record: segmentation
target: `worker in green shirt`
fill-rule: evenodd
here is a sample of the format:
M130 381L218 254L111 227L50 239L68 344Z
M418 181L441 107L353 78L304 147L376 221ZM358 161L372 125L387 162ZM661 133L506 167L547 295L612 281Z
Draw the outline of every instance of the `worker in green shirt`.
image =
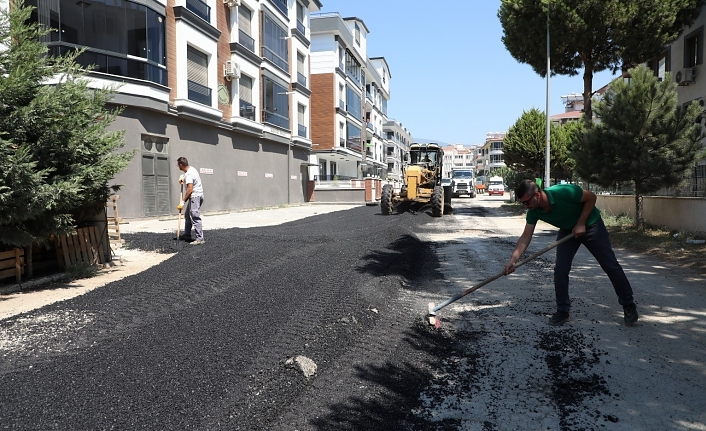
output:
M521 203L528 208L525 227L508 262L504 268L507 276L515 270L514 264L518 261L529 245L538 220L544 221L559 228L557 240L569 235L574 235L573 239L557 246L554 280L557 308L557 312L552 315L549 321L551 325L559 326L570 319L571 302L568 290L569 275L574 257L579 247L583 244L596 259L609 278L618 297L618 302L623 306L625 323L630 326L637 322L638 316L631 286L612 249L606 228L601 218L599 210L595 207L596 195L576 185L568 184L557 185L541 190L533 180L525 180L517 187L515 192Z

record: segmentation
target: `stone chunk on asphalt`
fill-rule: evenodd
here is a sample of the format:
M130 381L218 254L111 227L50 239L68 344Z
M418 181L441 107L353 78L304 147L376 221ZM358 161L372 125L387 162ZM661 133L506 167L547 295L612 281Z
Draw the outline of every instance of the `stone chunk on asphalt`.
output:
M301 371L306 378L309 378L316 374L317 366L315 362L308 358L303 356L297 356L286 360L285 365L295 368Z

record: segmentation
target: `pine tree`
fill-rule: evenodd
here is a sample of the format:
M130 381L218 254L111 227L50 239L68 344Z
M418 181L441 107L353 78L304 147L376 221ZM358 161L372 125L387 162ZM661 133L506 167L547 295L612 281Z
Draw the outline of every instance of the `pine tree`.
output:
M572 154L576 162L576 172L587 181L608 187L618 182L633 182L635 189L636 226L639 231L644 230L644 220L642 216L642 199L645 194L678 184L682 181L684 173L700 159L706 156L701 142L703 135L700 123L696 122L702 109L694 102L687 107L677 106L676 84L668 78L661 82L645 65L629 70L630 82L619 79L612 82L603 100L595 107L601 123L589 126L579 143L572 148Z
M28 22L31 11L21 0L13 0L9 11L0 11L0 43L4 48L0 53L0 243L20 247L46 241L51 234L65 233L74 229L77 217L94 213L104 206L111 191L108 182L130 162L134 152L117 152L124 144L123 131L108 131L108 127L119 113L120 109L109 109L107 105L116 88L90 88L86 76L87 70L76 64L75 60L80 51L61 56L49 56L47 48L39 39L50 31Z
M594 73L606 70L616 71L646 61L664 51L664 47L676 39L681 31L698 17L705 0L502 0L498 15L504 32L502 40L510 54L519 62L529 64L535 72L544 77L547 72L547 21L549 21L551 74L574 76L583 68L584 95L584 110L587 120L592 118L592 85Z
M503 150L504 160L507 166L518 172L532 172L532 175L544 176L546 161L546 117L543 112L534 108L528 111L524 111L522 115L509 130L503 142ZM572 165L568 159L567 145L573 137L576 126L570 126L565 130L560 126L551 123L550 130L550 170L555 178L559 175L565 179L567 174L567 166Z

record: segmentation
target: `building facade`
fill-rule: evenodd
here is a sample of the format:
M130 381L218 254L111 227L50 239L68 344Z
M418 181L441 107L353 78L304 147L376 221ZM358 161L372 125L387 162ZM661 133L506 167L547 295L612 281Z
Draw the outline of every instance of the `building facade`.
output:
M475 170L477 169L476 162L476 146L467 147L462 144L458 144L454 145L449 145L443 148L443 164L442 169L444 178L450 178L452 169L457 168L463 168Z
M309 162L313 167L310 173L318 181L356 179L369 177L386 178L388 167L387 153L390 145L385 128L389 121L387 114L387 104L390 98L390 69L384 57L368 58L367 53L367 37L369 32L364 22L358 18L342 18L337 12L312 15L311 24L311 82L312 154Z
M27 0L26 4L37 7L31 19L55 30L44 39L51 53L61 53L79 49L87 50L77 60L84 65L96 65L89 77L93 86L120 85L112 102L126 108L112 125L112 129L125 131L125 150L135 150L137 154L127 169L115 177L115 184L121 184L120 215L127 218L151 217L175 214L179 198L177 158L183 156L200 171L205 189L204 212L305 202L307 198L308 160L311 149L310 122L310 14L323 7L318 0L133 0L112 1Z
M386 155L387 167L387 180L400 183L404 182L404 170L405 168L404 155L409 152L409 147L413 142L413 137L406 127L399 121L392 119L383 125L383 132L387 142L387 151Z

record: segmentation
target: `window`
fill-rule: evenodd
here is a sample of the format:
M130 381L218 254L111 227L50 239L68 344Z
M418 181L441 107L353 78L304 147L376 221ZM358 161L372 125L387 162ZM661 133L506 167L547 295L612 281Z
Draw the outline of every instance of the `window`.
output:
M307 77L305 65L305 55L300 52L297 52L297 82L306 88L307 82Z
M298 136L306 138L307 137L306 116L306 108L303 104L298 104Z
M353 24L355 25L354 30L355 28L355 40L358 45L360 45L360 28L358 24L357 23Z
M346 50L345 52L346 70L345 68L347 74L358 83L361 83L361 70L360 63L356 59L350 52L351 51Z
M345 94L344 85L340 84L339 85L339 106L340 108L345 110Z
M262 48L262 56L271 61L278 67L288 73L289 73L287 36L286 30L277 25L268 15L264 14L264 45Z
M253 83L253 79L245 75L240 76L239 85L240 116L255 121L255 114L256 108L253 104L253 97L252 93Z
M360 119L361 117L361 104L360 97L351 87L347 86L346 87L347 112L355 116L355 118Z
M252 11L242 5L238 7L238 21L239 39L239 43L244 47L254 53L255 51L255 47L254 40L251 35L252 35L251 23L252 21Z
M361 129L351 123L347 123L347 128L346 147L355 150L362 151L361 140Z
M343 47L339 46L339 51L338 49L339 55L339 67L343 72L345 69L346 52Z
M659 79L661 81L665 78L665 74L670 71L669 56L669 52L668 50L648 62L648 66Z
M345 147L345 135L346 137L345 130L345 123L341 122L340 124L339 122L339 146L344 147Z
M684 68L693 67L702 64L703 60L703 27L701 27L684 38Z
M212 103L211 90L208 86L208 59L207 55L191 47L187 47L187 69L188 91L188 99L195 102L210 106Z
M56 30L43 38L52 53L64 54L83 47L87 49L76 61L83 66L96 66L94 71L150 81L167 86L165 39L165 17L146 6L132 1L91 1L56 0L52 1L26 0L26 5L36 7L32 13L30 20Z
M301 3L296 3L297 25L297 30L304 35L305 35L305 31L304 22L305 18L304 7Z
M285 88L266 76L263 76L263 88L264 110L264 116L263 121L267 122L286 129L290 128L289 119L289 99Z

